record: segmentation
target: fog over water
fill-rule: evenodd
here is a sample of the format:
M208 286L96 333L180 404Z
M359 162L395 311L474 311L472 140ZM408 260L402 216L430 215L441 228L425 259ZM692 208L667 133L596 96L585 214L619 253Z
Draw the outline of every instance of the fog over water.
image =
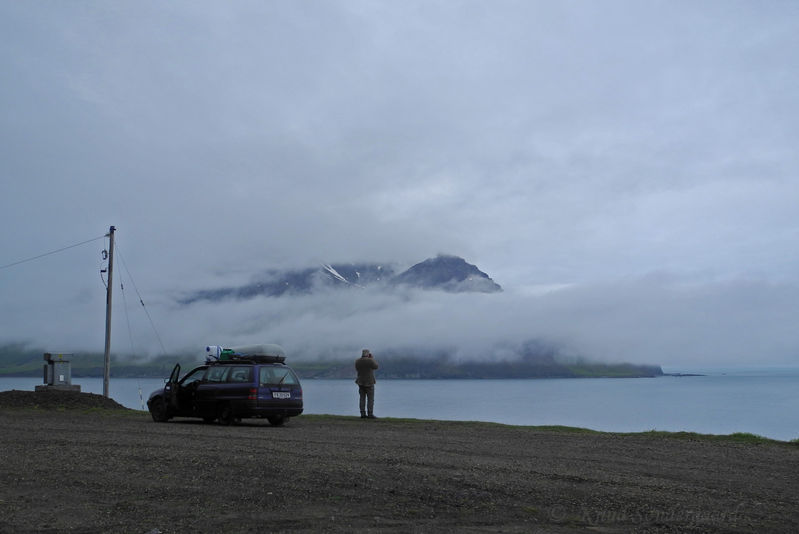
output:
M55 351L102 351L104 331L103 238L19 265L18 261L101 236L114 224L118 229L114 305L114 350L149 354L260 342L276 342L305 357L349 358L365 345L377 354L392 347L447 348L459 358L511 358L528 339L546 340L567 355L668 365L799 364L799 210L799 70L799 6L786 2L531 2L499 1L164 2L0 2L0 104L0 337L0 343L26 342ZM386 262L404 268L440 253L459 255L491 276L505 291L491 295L412 291L325 291L303 296L177 305L186 292L248 283L268 269L303 268L334 262Z

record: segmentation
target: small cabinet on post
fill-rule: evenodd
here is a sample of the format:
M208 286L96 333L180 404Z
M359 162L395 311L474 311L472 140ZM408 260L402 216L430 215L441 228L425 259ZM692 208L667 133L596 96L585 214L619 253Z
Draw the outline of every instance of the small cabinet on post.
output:
M64 356L73 356L70 354L58 354L44 353L44 357L45 363L43 367L43 377L44 385L36 386L35 391L55 390L70 391L80 392L80 385L72 385L71 380L71 367L70 360L64 358Z

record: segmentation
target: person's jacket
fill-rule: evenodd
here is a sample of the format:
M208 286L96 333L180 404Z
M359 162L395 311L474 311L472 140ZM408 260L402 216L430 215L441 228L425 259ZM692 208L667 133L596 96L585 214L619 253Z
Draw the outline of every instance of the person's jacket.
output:
M373 358L361 357L355 361L355 367L358 375L355 381L359 386L370 386L375 384L376 380L374 374L374 370L378 369L378 363Z

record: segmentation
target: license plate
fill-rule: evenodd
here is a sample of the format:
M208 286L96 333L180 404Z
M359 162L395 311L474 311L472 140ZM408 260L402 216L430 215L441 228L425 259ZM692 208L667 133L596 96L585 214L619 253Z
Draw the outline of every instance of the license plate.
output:
M290 399L291 397L291 393L289 392L272 392L272 397L276 399Z

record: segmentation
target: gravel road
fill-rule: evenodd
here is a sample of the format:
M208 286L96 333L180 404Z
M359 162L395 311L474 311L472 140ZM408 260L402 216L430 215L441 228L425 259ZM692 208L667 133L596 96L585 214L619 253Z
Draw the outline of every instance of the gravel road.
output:
M31 392L0 392L0 452L0 533L54 532L150 533L304 531L435 532L799 532L799 445L774 442L747 442L687 435L592 433L475 423L317 416L301 416L278 428L257 420L226 427L187 419L155 424L146 413L124 409L107 398L75 393L72 401L46 399Z

